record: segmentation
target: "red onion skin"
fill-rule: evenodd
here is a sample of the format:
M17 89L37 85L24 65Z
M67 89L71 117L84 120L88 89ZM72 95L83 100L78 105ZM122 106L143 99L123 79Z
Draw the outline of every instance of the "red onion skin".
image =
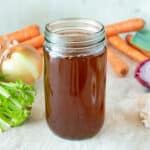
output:
M141 69L148 61L150 64L150 59L148 59L140 63L137 67L135 71L134 77L145 87L150 88L150 81L148 84L148 82L143 80L140 75L141 71ZM150 78L150 77L149 76L149 78Z

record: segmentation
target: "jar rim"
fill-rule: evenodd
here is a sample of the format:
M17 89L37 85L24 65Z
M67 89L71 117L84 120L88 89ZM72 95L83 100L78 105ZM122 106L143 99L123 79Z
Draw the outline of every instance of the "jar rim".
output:
M46 24L45 29L45 36L48 40L48 41L56 43L54 39L60 38L64 38L64 40L68 41L69 42L75 42L77 41L72 41L72 39L69 40L69 37L67 40L65 37L66 35L66 34L59 33L62 31L69 30L74 30L78 29L82 30L87 31L87 34L77 35L78 36L86 38L85 40L87 40L100 35L104 34L104 25L98 21L93 19L81 18L63 18L65 19L60 19L55 21L51 23ZM68 37L70 35L68 34L67 34Z
M104 25L100 22L98 20L86 18L78 18L74 17L76 18L67 18L59 19L51 23L47 23L45 27L45 30L50 33L53 34L59 35L60 36L64 36L62 35L57 33L52 30L49 29L50 25L52 27L54 25L60 23L58 24L63 23L69 21L83 22L86 23L86 22L94 25L97 25L97 28L99 25L100 29L94 33L92 34L100 33L98 32L103 32L104 28Z
M98 21L93 19L81 18L63 18L65 19L61 19L57 20L54 22L46 24L45 29L45 46L48 47L55 47L57 50L62 48L67 50L68 52L68 49L84 49L91 47L103 44L105 41L105 34L104 25Z

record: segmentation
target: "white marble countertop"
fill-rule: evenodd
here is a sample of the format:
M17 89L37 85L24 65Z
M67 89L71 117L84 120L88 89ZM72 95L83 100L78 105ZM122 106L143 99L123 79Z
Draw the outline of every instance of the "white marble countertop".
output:
M65 140L53 134L48 127L44 118L44 98L43 93L42 79L36 84L37 90L37 96L36 101L32 110L32 115L29 121L23 125L19 127L11 129L6 132L0 134L0 150L150 150L150 129L145 129L140 122L138 117L137 102L138 97L147 92L133 77L133 71L135 67L135 63L127 59L126 59L130 67L130 71L128 77L124 78L119 78L115 76L111 69L109 65L108 66L107 80L106 101L106 116L104 125L102 130L94 137L90 139L86 140L77 141Z

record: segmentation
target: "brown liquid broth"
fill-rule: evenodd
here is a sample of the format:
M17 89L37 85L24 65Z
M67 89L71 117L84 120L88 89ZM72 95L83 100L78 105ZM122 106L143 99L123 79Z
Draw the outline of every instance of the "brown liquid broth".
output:
M46 117L48 124L53 131L57 134L63 137L68 138L77 138L77 139L90 137L96 134L103 125L105 108L105 95L106 65L106 52L99 54L87 56L75 57L52 57L49 53L45 51L44 53L45 65L45 69L44 73L45 79L44 78L45 86L46 112Z

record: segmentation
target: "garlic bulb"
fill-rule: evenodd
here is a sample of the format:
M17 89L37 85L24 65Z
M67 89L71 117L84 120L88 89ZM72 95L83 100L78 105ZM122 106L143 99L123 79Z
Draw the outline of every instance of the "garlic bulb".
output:
M140 98L138 102L139 110L139 115L142 122L146 128L150 128L150 94L146 94L141 97Z

